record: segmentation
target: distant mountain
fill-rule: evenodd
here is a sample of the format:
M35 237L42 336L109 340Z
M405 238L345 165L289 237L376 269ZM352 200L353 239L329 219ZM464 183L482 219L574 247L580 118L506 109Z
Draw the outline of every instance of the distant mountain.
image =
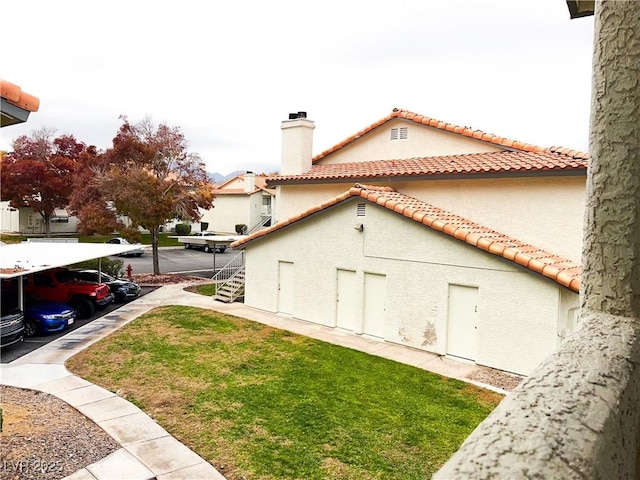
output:
M233 178L239 174L243 174L246 172L243 170L238 170L233 172L226 175L223 175L217 172L214 173L208 172L208 175L212 182L218 185L220 185L229 180Z

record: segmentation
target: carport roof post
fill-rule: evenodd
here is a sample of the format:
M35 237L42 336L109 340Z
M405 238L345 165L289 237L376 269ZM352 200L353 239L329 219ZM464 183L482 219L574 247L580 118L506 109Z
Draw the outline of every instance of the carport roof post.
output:
M0 247L0 279L13 278L51 269L51 268L62 267L83 261L121 254L140 249L139 245L94 244L90 243L38 243L27 243L4 245Z

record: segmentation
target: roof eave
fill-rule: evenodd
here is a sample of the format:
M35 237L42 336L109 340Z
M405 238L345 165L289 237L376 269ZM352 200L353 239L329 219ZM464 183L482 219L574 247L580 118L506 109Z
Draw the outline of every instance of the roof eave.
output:
M566 0L570 15L570 19L580 18L594 15L595 4L595 0Z
M350 183L357 182L388 182L396 180L409 181L440 180L463 179L498 178L518 178L572 176L586 176L587 172L587 167L580 168L543 170L523 170L491 172L479 172L448 174L393 175L365 176L354 176L334 178L301 178L277 180L269 180L269 186L285 185Z
M15 105L11 103L1 96L0 101L1 119L0 126L3 127L9 126L26 122L31 112L28 110Z

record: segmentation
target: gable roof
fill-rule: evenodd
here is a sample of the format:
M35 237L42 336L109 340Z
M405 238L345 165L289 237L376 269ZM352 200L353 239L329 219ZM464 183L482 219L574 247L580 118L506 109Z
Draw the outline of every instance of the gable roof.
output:
M353 181L392 177L410 177L417 179L423 177L480 176L501 174L518 176L564 174L587 175L588 155L581 152L560 148L552 148L539 152L515 151L504 151L389 160L382 160L321 165L314 165L310 171L297 175L282 175L266 178L269 186L284 183L306 183L315 181L348 180Z
M347 200L358 197L383 207L393 212L487 252L515 263L544 276L575 292L579 292L582 266L572 261L518 240L417 199L400 193L391 188L356 184L346 192L290 218L233 243L231 248L244 247L248 244L280 230Z
M488 175L503 174L520 176L525 175L573 174L585 176L589 157L588 153L562 147L541 147L469 128L456 125L395 107L390 114L314 157L311 170L300 175L275 175L266 178L267 186L288 183L304 183L345 180L354 181L362 181L382 177L414 177ZM375 129L396 118L401 118L414 123L431 127L502 147L503 151L438 156L342 163L334 165L318 163L323 158L350 144Z
M394 108L391 114L375 122L358 132L319 154L312 159L312 163L316 163L328 155L342 148L355 141L366 134L395 118L402 118L420 125L425 125L485 142L502 147L506 149L534 153L547 151L548 149L544 147L537 146L523 142L510 139L467 127L460 126L429 117L402 109Z
M214 195L235 195L244 194L249 195L260 191L264 191L272 195L275 195L275 190L267 188L266 180L267 176L265 175L255 175L255 184L254 188L251 192L247 192L242 188L226 188L226 186L232 183L237 179L240 178L244 181L245 174L239 174L234 177L224 182L224 183L213 190Z

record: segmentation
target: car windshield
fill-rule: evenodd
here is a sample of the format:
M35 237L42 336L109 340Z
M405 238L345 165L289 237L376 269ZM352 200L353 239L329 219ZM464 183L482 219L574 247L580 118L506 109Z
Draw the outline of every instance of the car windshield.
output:
M81 280L92 282L98 282L98 271L81 271L74 274ZM111 282L116 279L103 272L101 274L101 282Z
M67 270L60 270L54 274L59 283L67 283L76 280L75 276L70 272Z

